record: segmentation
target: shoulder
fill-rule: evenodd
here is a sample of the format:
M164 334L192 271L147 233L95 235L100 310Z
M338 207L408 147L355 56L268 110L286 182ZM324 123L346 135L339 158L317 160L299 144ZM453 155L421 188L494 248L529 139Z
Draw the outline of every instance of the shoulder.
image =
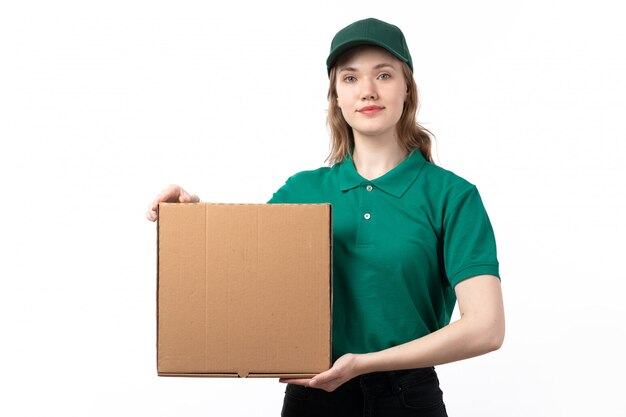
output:
M468 193L477 192L477 187L465 178L452 171L431 163L426 163L426 164L422 172L423 182L429 186L432 190L445 197L450 198Z
M315 197L315 193L323 188L322 185L329 181L333 173L332 167L321 167L316 169L300 171L288 177L285 182L279 190L275 192L269 203L301 203Z
M449 170L430 163L428 167L425 171L424 186L427 190L426 194L439 213L443 216L442 220L458 219L465 218L468 223L476 223L480 219L484 219L488 222L484 203L478 188L474 183L459 175Z
M318 182L328 177L332 173L333 167L321 167L316 169L300 171L294 174L287 179L286 185L291 185L298 186L310 184Z

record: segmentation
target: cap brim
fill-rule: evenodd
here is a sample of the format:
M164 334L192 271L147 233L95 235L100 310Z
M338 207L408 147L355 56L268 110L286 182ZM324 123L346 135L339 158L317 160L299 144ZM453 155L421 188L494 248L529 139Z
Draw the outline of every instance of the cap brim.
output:
M330 69L333 67L340 56L349 50L358 46L367 45L371 45L378 46L384 49L400 60L408 63L408 61L398 53L384 44L380 42L374 40L366 39L360 39L358 40L352 40L343 44L337 46L328 57L326 63L328 72L330 75Z

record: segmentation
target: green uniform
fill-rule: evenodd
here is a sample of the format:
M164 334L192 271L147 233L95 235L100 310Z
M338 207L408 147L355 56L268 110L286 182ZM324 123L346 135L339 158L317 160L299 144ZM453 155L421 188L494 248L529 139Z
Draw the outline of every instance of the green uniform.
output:
M494 234L476 186L453 173L426 161L419 151L415 151L397 166L379 178L368 180L359 175L350 156L335 166L300 172L289 178L268 203L331 203L333 212L333 315L332 328L333 362L345 353L365 353L378 351L416 339L444 327L449 323L456 300L454 288L460 281L481 274L499 275Z

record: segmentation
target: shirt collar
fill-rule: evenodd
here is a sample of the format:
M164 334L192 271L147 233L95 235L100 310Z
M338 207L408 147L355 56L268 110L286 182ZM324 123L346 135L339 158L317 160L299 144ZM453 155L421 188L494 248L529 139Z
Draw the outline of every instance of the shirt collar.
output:
M419 174L426 161L419 150L415 150L410 154L398 165L383 175L373 180L368 180L362 177L357 171L353 163L352 155L348 155L340 164L339 169L339 180L340 190L345 191L354 188L362 184L371 184L385 192L400 198L413 183Z

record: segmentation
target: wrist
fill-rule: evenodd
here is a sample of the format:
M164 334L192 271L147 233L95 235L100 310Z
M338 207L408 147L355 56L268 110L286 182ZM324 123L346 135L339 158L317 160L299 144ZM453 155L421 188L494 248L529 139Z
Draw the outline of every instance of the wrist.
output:
M356 362L355 367L357 374L357 376L369 373L374 372L374 358L375 352L370 353L360 354L355 356Z

